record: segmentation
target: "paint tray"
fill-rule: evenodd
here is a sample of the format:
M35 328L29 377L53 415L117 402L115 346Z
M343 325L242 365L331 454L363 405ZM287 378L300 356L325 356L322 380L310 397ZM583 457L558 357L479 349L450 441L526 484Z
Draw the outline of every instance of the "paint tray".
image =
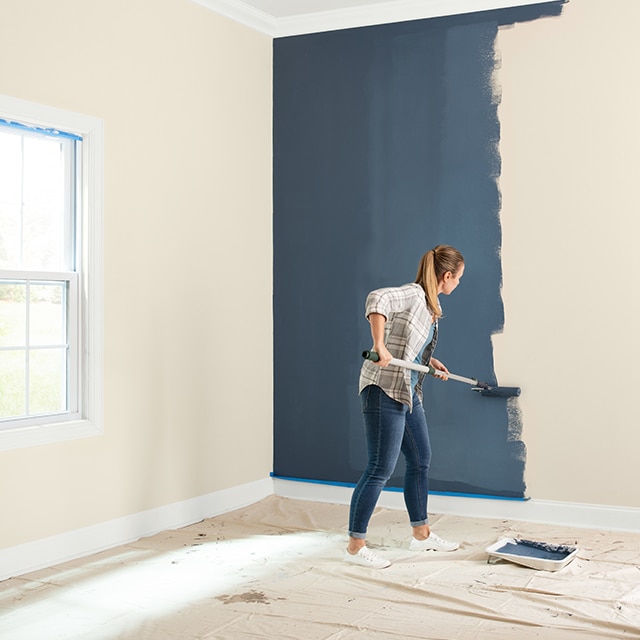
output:
M489 555L489 562L499 559L503 559L535 569L547 571L556 571L563 568L575 558L578 551L576 547L565 545L557 545L541 542L511 538L503 538L485 550Z

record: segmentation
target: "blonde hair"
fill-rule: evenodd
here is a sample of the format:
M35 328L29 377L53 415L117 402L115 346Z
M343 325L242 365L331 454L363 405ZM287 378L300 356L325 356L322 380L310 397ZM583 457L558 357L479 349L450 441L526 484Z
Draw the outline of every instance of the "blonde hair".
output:
M415 283L420 284L425 292L427 305L434 318L439 318L442 314L438 300L438 284L446 272L456 273L464 263L464 259L462 255L458 250L451 246L442 244L437 246L423 255L420 261L416 278Z

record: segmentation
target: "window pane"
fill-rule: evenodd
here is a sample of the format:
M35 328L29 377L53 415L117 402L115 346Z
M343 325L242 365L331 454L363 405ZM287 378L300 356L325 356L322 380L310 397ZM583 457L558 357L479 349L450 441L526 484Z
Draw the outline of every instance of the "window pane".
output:
M24 204L62 209L64 190L64 160L60 141L52 138L24 136L24 176L23 199Z
M25 136L24 141L23 206L23 260L22 267L33 269L61 269L64 253L63 217L64 213L64 158L60 141L48 138L36 138Z
M0 419L15 417L24 415L26 408L25 402L26 398L25 381L25 351L0 351L0 388L2 391L0 394Z
M2 200L2 196L0 194L0 268L4 268L9 269L21 262L21 212L20 205L6 202Z
M8 268L19 263L21 250L21 222L22 186L21 137L14 134L5 133L0 130L0 268Z
M22 284L0 283L0 347L9 347L24 346L26 343L26 285Z
M13 269L61 270L69 266L65 264L65 213L66 201L65 190L67 170L64 149L71 142L54 138L8 133L0 128L0 268Z
M10 204L20 206L22 199L21 194L22 190L21 183L22 163L15 160L21 158L21 136L11 133L5 132L0 129L0 207L3 204Z
M30 357L29 377L30 381L29 398L29 411L30 415L46 413L54 413L66 411L67 407L66 377L67 353L65 348L51 349L35 350L31 352Z
M51 345L64 345L66 341L66 320L64 290L66 285L55 283L57 284L30 284L30 346Z
M63 254L63 235L62 218L58 210L26 205L23 208L22 262L23 268L31 269L56 270L62 268Z

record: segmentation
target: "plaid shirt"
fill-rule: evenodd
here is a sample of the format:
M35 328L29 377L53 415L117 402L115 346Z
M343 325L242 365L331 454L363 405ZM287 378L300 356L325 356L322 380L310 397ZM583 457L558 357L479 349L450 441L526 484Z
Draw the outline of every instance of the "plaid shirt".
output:
M368 295L366 303L366 317L373 313L381 314L386 318L384 342L393 357L413 362L423 348L428 338L433 320L426 303L425 292L419 284L412 283L397 287L378 289ZM368 385L374 384L383 389L387 395L412 409L411 370L391 365L383 368L366 359L362 366L359 383L359 393ZM430 360L437 341L437 321L432 340L422 354L422 363L426 365ZM417 396L422 400L422 384L425 374L421 372L416 387Z

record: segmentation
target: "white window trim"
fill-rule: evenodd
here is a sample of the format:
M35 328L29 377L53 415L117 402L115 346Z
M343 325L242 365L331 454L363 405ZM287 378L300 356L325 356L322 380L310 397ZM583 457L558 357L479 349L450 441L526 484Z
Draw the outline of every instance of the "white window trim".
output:
M83 312L80 318L81 351L78 355L84 384L80 390L80 418L0 431L0 451L48 444L103 434L103 337L104 333L103 308L103 191L104 159L104 127L101 119L18 99L13 97L0 95L0 118L12 121L27 122L32 125L59 129L82 136L82 189L79 195L80 227L83 250L78 258L81 262L79 283Z

